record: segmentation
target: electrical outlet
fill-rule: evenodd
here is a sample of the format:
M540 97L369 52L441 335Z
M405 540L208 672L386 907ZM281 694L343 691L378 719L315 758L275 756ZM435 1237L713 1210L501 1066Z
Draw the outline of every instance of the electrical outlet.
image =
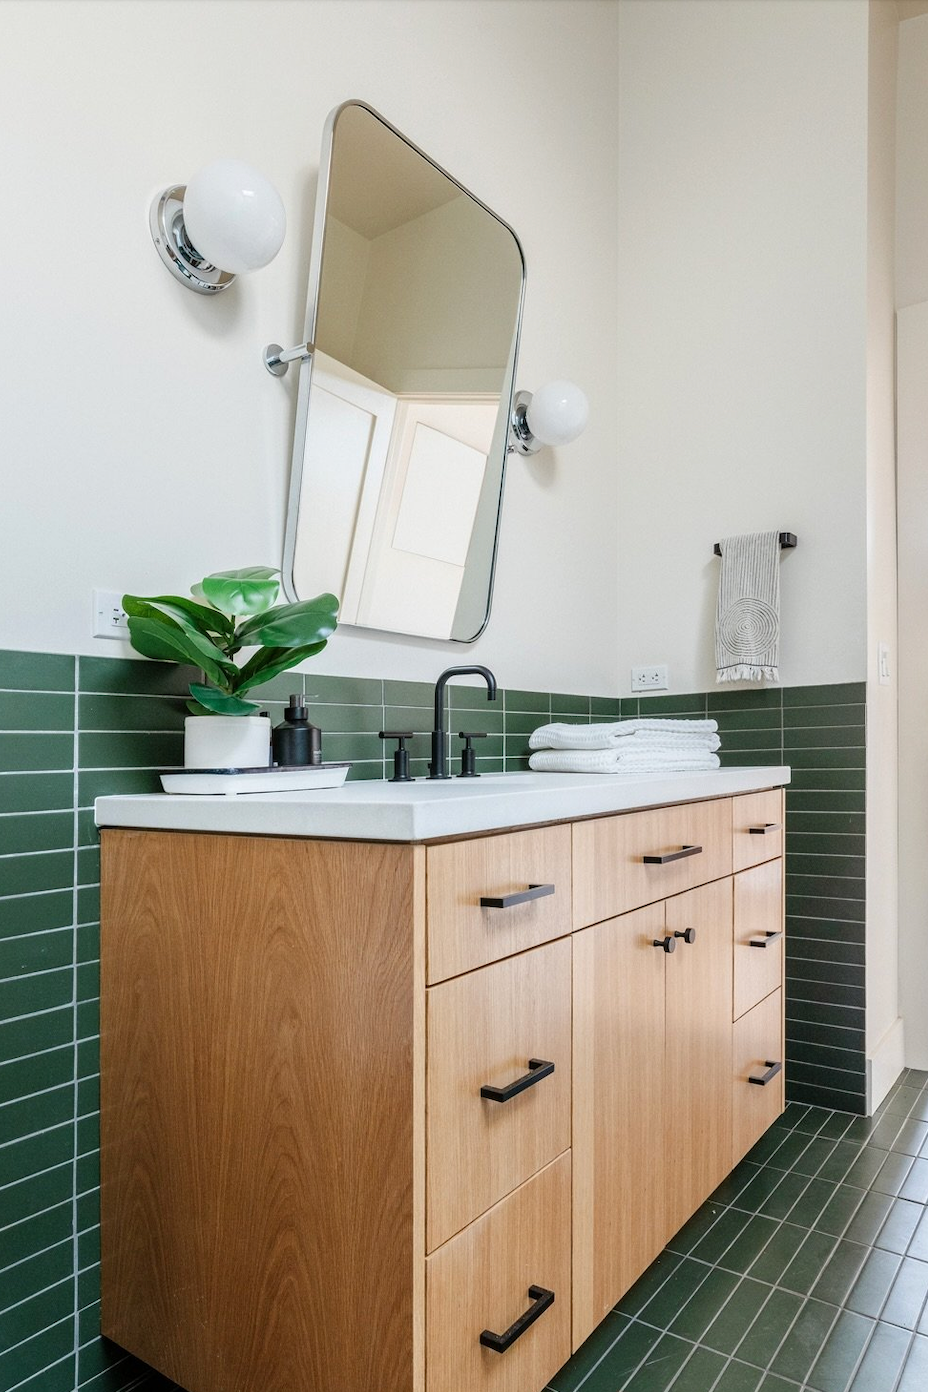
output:
M668 690L668 669L666 665L652 665L631 668L631 688L633 692Z
M128 638L128 619L121 602L122 597L120 592L114 592L97 589L93 591L93 618L92 633L94 637L124 639Z

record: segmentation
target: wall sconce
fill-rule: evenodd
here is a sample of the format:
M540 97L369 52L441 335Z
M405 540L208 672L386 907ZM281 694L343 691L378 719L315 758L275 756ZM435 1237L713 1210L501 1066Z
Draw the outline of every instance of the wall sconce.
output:
M179 281L200 294L214 294L226 288L238 275L267 265L281 248L287 226L283 202L273 185L262 175L240 160L221 159L208 164L185 185L169 186L153 202L150 213L150 232L162 261Z
M534 454L544 445L563 445L571 442L581 434L588 422L589 408L586 396L580 388L567 380L556 380L545 385L534 394L522 391L516 393L510 423L510 436L509 451L514 451L526 456Z

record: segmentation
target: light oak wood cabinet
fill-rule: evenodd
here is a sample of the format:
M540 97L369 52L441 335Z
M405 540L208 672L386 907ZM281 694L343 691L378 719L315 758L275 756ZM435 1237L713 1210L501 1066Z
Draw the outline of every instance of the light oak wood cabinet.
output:
M103 1332L192 1392L538 1392L782 1108L782 1057L782 850L775 833L748 829L783 819L777 791L494 833L424 845L123 829L104 831L101 1046Z
M676 1232L729 1172L731 1151L731 1032L732 950L732 886L726 877L666 901L666 932L678 946L676 952L667 957L666 983L664 1155L673 1157L666 1191L667 1239Z
M427 1246L432 1251L571 1146L571 945L568 937L437 985L427 992ZM507 1091L522 1080L527 1084L507 1100Z

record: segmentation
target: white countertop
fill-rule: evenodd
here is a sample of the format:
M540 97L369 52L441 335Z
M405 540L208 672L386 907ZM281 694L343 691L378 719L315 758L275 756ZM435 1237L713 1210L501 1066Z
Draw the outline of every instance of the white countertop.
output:
M741 793L784 785L790 781L790 768L782 766L722 769L699 773L611 774L512 773L436 782L420 780L405 784L377 781L350 782L335 790L228 796L167 795L105 796L95 800L97 826L146 828L284 836L396 841L418 841L604 814Z

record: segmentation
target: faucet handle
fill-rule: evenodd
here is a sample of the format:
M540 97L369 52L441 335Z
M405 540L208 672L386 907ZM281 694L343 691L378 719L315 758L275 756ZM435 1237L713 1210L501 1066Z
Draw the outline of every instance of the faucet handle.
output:
M409 756L405 741L413 737L414 731L380 731L378 737L382 740L395 739L399 742L394 754L394 776L388 781L395 782L416 781L409 775Z
M461 752L461 769L459 777L479 777L475 767L475 752L472 745L473 738L487 738L487 731L470 732L458 731L459 738L465 740L465 745Z

